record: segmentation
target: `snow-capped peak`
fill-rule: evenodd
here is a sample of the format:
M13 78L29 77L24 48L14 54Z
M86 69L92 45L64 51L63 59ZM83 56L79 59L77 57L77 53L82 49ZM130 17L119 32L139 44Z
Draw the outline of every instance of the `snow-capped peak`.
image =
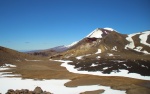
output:
M114 29L107 27L103 28L110 31L116 31Z
M104 38L102 37L108 34L113 31L116 31L114 29L106 27L107 28L98 28L93 31L88 35L85 37L92 38Z
M88 35L86 37L92 38L93 37L98 38L102 38L102 36L101 36L103 32L102 31L102 30L98 28L93 31Z

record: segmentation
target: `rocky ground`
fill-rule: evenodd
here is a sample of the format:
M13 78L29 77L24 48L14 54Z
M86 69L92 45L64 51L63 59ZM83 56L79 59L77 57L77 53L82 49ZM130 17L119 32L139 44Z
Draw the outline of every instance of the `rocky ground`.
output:
M143 76L150 76L150 63L149 63L150 61L148 60L136 60L120 59L109 59L102 58L98 60L89 60L89 62L87 58L87 60L81 60L77 62L79 63L73 62L70 63L70 64L75 66L75 68L81 71L85 70L86 71L100 71L105 74L110 74L112 71L119 72L119 70L124 69L124 70L128 70L130 74L131 73L137 73Z
M6 94L52 94L52 93L45 91L42 90L41 87L36 87L33 91L27 90L29 89L25 89L17 90L9 89Z

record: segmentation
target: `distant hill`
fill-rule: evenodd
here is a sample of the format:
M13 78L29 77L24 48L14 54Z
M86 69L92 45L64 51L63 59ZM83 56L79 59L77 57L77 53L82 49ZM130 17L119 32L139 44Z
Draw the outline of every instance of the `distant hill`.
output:
M0 64L9 63L11 63L19 61L24 61L26 59L39 59L39 57L36 57L31 55L16 51L15 50L0 46Z
M67 50L69 48L66 46L56 46L58 47L49 48L51 49L40 50L36 50L25 52L26 53L32 55L38 56L47 57L54 56L52 55L58 54Z

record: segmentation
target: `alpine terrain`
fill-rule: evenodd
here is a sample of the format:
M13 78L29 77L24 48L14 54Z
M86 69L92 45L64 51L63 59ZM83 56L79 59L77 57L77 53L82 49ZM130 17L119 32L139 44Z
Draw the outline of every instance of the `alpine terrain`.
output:
M150 94L150 31L145 31L133 34L122 34L115 30L111 28L97 28L89 34L82 39L67 46L60 46L44 50L39 50L22 53L9 48L4 47L0 46L0 94Z
M104 74L116 73L122 71L127 71L127 73L136 73L145 76L150 76L150 31L146 31L128 35L126 34L122 34L111 28L97 28L84 38L74 45L69 48L66 52L64 52L60 55L61 59L68 59L74 61L68 64L75 66L74 68L78 71L88 71L95 72L99 71L103 73Z

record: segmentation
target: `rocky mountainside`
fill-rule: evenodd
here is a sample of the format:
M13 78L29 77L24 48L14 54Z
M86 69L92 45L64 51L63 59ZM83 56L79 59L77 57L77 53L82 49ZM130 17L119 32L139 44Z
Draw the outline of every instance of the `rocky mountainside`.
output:
M64 53L63 54L64 57L62 58L68 57L72 57L89 54L94 55L95 55L96 52L98 52L103 56L108 56L108 53L113 55L117 54L118 56L118 57L123 58L137 59L141 59L141 57L139 57L139 55L143 57L145 59L149 59L148 57L150 53L150 31L147 31L139 33L127 35L125 34L121 34L116 31L112 29L104 28L99 28L97 29L96 29L91 33L87 36L81 40L76 44L73 46L69 48L69 50ZM123 56L120 56L118 55L122 55Z
M118 72L121 70L126 70L130 73L137 73L141 75L148 76L150 76L150 72L149 74L150 68L150 31L146 31L134 34L128 34L130 35L118 33L117 31L111 28L100 28L96 29L87 36L71 47L65 52L60 55L59 55L61 59L68 59L73 61L73 62L69 64L76 66L74 67L80 71L102 71L103 73L107 73Z

